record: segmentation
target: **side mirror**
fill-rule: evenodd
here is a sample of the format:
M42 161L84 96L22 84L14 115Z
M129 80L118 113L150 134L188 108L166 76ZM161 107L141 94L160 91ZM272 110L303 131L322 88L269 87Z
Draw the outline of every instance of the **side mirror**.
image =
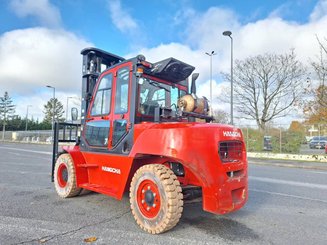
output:
M71 115L72 121L76 121L78 118L78 109L76 107L72 107L74 108L71 108Z
M199 73L193 73L192 76L191 88L191 92L192 94L196 94L196 84L195 82L198 77L199 77Z

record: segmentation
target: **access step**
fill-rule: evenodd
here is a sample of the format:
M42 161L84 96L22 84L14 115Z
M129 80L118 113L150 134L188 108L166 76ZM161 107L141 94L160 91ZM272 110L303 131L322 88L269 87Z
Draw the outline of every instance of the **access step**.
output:
M99 193L100 193L111 196L117 199L118 199L117 194L117 190L112 188L104 187L100 185L94 184L90 184L86 183L88 184L83 184L78 187L80 187L89 190Z

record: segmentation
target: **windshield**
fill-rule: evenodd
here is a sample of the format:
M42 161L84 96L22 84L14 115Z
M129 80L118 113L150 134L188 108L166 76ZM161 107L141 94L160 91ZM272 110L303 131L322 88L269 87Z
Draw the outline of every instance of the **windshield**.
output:
M174 86L162 83L144 77L139 79L139 101L138 112L143 115L153 116L155 107L163 107L170 108L174 111L176 111L177 103L178 99L186 94L186 92Z

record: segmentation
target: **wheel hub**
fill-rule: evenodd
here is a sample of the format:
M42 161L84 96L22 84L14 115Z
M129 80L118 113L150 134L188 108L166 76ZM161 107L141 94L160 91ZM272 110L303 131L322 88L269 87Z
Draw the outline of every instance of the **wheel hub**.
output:
M151 190L147 190L145 193L145 201L148 206L153 206L154 202L154 195L152 191Z
M145 180L140 183L140 184L137 189L137 203L140 210L143 215L147 218L153 218L159 213L161 204L160 193L158 188L156 184L151 180Z
M66 165L63 163L61 163L58 169L58 172L57 177L59 186L63 188L64 187L66 186L68 179L68 171Z

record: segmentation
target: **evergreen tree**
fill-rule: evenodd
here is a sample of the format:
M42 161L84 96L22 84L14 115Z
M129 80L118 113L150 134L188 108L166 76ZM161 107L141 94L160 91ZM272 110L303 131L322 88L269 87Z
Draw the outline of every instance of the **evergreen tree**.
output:
M3 97L0 97L0 117L2 124L2 132L3 130L2 136L2 140L4 140L4 137L6 125L9 119L12 118L15 111L15 105L14 105L12 100L9 95L8 92L5 92Z
M21 118L19 115L14 115L14 116L10 118L7 122L6 129L8 131L17 131L24 130L24 125L25 127L26 120Z
M44 106L44 111L43 111L45 115L44 122L51 125L53 117L53 113L54 115L54 120L56 121L63 122L64 120L63 116L64 112L62 103L56 98L55 99L51 98Z

